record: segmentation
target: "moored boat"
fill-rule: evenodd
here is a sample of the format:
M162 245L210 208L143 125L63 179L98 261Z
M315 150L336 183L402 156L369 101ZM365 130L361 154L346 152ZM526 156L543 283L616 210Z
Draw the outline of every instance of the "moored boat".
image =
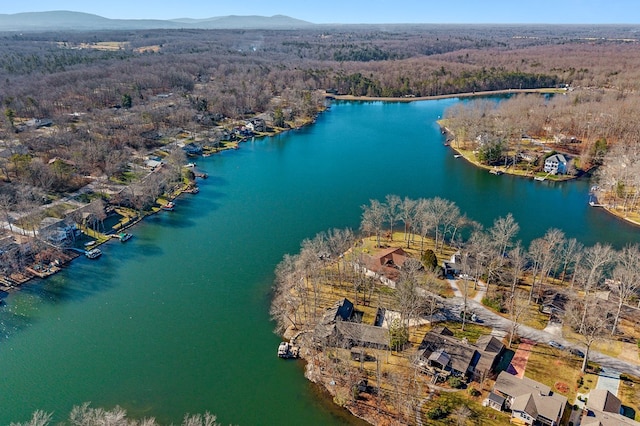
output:
M99 248L95 248L85 252L85 256L90 259L95 259L102 255L102 253L100 249Z
M299 348L296 346L294 346L287 342L281 342L278 348L278 357L287 359L292 358L299 358Z
M118 234L118 237L121 242L125 242L132 238L133 236L134 235L124 232Z
M162 206L161 209L164 210L169 211L173 211L175 206L176 205L172 202L168 202L168 203Z

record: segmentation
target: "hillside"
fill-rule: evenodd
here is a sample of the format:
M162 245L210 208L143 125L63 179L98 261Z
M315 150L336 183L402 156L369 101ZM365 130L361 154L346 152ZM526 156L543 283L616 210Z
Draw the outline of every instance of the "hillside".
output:
M133 30L156 29L177 29L181 28L194 29L296 29L309 27L315 24L281 15L275 15L270 17L260 16L226 16L197 19L184 18L172 20L161 20L145 19L141 20L129 19L111 19L92 14L69 11L49 11L45 12L34 12L11 14L0 14L0 31L19 31L86 30Z

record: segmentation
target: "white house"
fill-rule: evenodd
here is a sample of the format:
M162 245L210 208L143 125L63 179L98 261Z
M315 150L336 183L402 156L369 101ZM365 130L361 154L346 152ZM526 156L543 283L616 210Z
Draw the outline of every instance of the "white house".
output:
M545 159L544 170L545 172L553 174L566 174L567 170L567 166L568 162L565 156L561 154L555 154Z

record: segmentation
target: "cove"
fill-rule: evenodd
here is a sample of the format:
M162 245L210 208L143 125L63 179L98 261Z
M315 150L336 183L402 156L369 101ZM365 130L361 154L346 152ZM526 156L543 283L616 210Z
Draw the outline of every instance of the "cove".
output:
M436 121L456 99L410 103L336 103L311 126L272 138L245 143L240 149L197 160L211 178L200 182L200 194L180 197L175 212L161 212L131 230L135 237L125 244L114 242L101 246L104 255L96 261L79 259L55 277L25 285L22 291L10 295L0 313L2 340L0 344L0 424L27 420L36 408L55 413L54 420L63 420L74 405L90 400L95 407L123 406L131 417L154 417L163 423L179 423L185 413L214 412L223 424L353 424L357 422L325 400L303 377L302 363L282 361L275 356L279 338L273 334L268 313L273 270L284 254L297 252L301 241L329 228L358 227L362 204L391 193L414 198L439 196L453 200L467 216L490 227L494 219L511 211L522 229L517 237L527 244L553 226L589 245L601 240L617 247L639 240L640 230L587 205L589 181L545 183L508 176L494 176L455 157L445 145Z

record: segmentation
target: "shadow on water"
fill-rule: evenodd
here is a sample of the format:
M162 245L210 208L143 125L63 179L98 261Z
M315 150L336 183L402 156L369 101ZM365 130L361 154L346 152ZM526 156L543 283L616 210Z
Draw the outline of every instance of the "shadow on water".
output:
M57 304L72 301L80 301L96 294L113 288L117 282L114 278L114 268L100 266L100 273L96 275L94 265L80 265L80 261L74 263L73 277L69 277L67 273L63 272L55 276L42 280L38 280L26 285L21 289L21 293L36 297L43 303ZM104 263L109 262L105 257L98 260Z
M114 274L108 269L103 268L100 274L95 274L95 269L88 264L82 265L80 260L74 263L73 277L68 277L67 270L46 279L35 279L22 285L19 292L8 295L8 303L0 311L0 334L4 339L8 339L37 322L39 316L38 311L44 306L52 306L61 305L73 301L81 301L113 288L117 281L113 279Z

